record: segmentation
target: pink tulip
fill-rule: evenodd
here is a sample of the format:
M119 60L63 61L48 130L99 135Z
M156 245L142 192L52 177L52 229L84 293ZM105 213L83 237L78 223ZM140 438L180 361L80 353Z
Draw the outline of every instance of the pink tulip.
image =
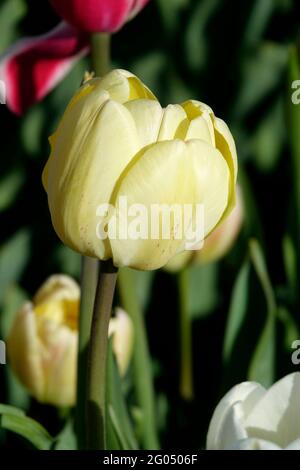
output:
M19 115L25 112L30 106L44 98L69 71L73 65L77 60L88 52L88 44L86 35L77 31L71 26L63 22L53 30L43 36L26 38L20 40L7 51L0 59L0 78L4 83L6 87L6 101L9 108L14 112Z
M98 32L114 32L120 29L125 23L131 19L146 5L149 0L49 0L54 8L61 17L80 30L91 33Z

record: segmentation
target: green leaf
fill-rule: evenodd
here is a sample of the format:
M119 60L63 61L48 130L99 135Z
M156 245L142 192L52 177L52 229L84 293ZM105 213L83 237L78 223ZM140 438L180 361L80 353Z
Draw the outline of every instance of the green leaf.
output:
M3 299L3 305L1 309L0 322L0 332L2 337L6 338L9 332L13 322L15 315L20 307L28 298L26 292L21 289L18 285L12 284L6 289Z
M280 44L270 43L265 43L251 54L247 55L242 68L241 86L234 109L234 114L236 119L240 119L249 113L267 96L279 85L288 59L288 50L286 46Z
M24 173L20 170L14 170L8 174L3 178L1 179L0 184L0 212L5 210L9 208L9 206L13 203L19 192L24 182Z
M109 345L107 380L108 413L108 417L110 420L113 428L119 441L122 450L130 450L137 449L138 445L135 438L125 401L122 389L122 384L113 354L111 339Z
M292 239L289 235L285 235L283 242L283 257L286 275L289 285L293 293L296 293L297 285L297 254L294 243L293 243Z
M205 316L213 311L217 305L219 300L218 287L217 289L218 273L218 267L217 263L212 263L205 265L195 265L188 267L188 292L187 301L188 303L187 308L190 318L197 318Z
M289 138L289 144L291 153L292 173L293 180L294 214L297 232L296 245L299 245L300 241L300 140L299 136L300 122L300 103L296 104L299 99L299 92L298 94L299 87L295 87L294 83L300 79L300 65L297 47L291 47L289 53L289 57L287 78L288 86L286 96L287 122L287 127ZM294 92L297 92L296 96L294 96ZM300 265L299 258L298 260L298 265ZM300 252L296 251L297 255Z
M299 339L300 335L299 329L293 317L286 307L281 306L279 307L278 308L278 313L277 311L278 318L282 323L284 327L284 344L286 351L290 353L292 344L295 340Z
M245 46L250 47L256 44L261 40L271 18L271 16L275 7L274 0L256 0L253 6L252 11L247 24L244 35L244 42Z
M149 302L151 294L151 290L155 272L153 271L140 271L132 270L132 274L134 278L134 282L136 287L137 298L141 307L144 312Z
M62 430L55 439L54 449L57 450L76 450L77 446L76 437L73 424L73 420L69 420L66 424Z
M256 240L251 240L249 246L251 259L265 296L267 307L267 319L250 363L248 374L249 380L258 382L267 387L269 387L274 382L275 362L275 321L277 313L277 308L275 300L275 296L272 287L267 270L265 260L260 246Z
M30 108L22 120L21 125L21 137L24 149L28 154L33 156L38 155L41 149L41 145L43 136L42 133L46 118L45 108L40 105L35 105L34 107Z
M15 433L21 436L27 440L36 448L40 450L50 450L53 444L53 440L49 434L41 424L34 420L21 414L17 414L13 412L14 413L5 413L1 415L0 420L0 427L7 430Z
M0 303L3 299L3 296L7 288L18 281L26 265L30 255L30 239L29 232L23 228L8 240L0 249Z
M0 53L3 53L8 46L15 40L17 33L16 27L17 23L21 20L24 15L26 11L26 5L24 0L5 0L0 7L0 29L1 33L0 40Z
M225 335L223 353L224 362L228 364L233 353L233 347L239 334L247 312L247 308L249 297L249 284L250 264L248 260L244 262L244 263L239 273L233 289L227 322L225 331Z
M177 26L180 19L181 12L190 2L190 0L168 0L166 3L166 0L156 0L165 26L165 28L168 32L172 32Z
M18 416L25 416L25 414L23 410L19 408L9 405L4 404L0 404L0 415L7 414Z
M281 154L283 147L285 135L284 114L283 104L280 98L270 108L264 116L255 132L251 142L253 158L260 171L271 171L277 163Z
M261 242L263 241L263 229L261 221L259 208L247 173L241 165L239 167L239 183L241 184L243 197L244 207L244 226L247 237L254 237Z
M220 4L219 0L203 0L196 5L196 8L190 16L190 20L186 32L186 43L185 47L186 51L186 58L190 67L194 70L198 70L204 66L207 61L209 42L207 39L207 26L215 11L217 6Z

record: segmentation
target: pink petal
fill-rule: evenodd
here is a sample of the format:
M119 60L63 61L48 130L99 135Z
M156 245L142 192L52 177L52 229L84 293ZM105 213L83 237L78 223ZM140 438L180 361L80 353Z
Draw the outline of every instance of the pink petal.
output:
M61 17L80 30L88 32L114 32L118 30L130 19L142 9L149 0L49 0L54 8Z
M6 84L6 99L8 107L14 112L19 115L25 112L31 105L40 100L55 87L58 82L67 74L75 62L88 52L88 45L86 36L78 33L75 29L62 21L55 29L42 36L26 38L19 41L8 50L0 59L0 79Z

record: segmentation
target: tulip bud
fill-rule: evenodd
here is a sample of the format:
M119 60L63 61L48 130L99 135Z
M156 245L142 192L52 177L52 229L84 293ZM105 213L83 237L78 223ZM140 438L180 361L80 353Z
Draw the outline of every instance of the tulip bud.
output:
M134 334L133 324L131 319L125 311L118 307L115 312L115 316L111 318L109 325L109 336L112 336L113 346L113 350L115 354L118 367L121 376L125 375L129 365L133 350Z
M165 267L165 270L169 272L176 272L182 269L189 264L206 264L217 261L222 257L228 253L238 236L243 223L244 213L243 201L241 188L237 185L237 190L236 205L226 219L221 222L207 237L204 241L203 247L197 251L185 251L173 257Z
M286 376L277 382L267 390L256 382L243 382L232 388L222 399L215 410L210 424L207 439L207 449L214 450L300 450L300 408L299 404L300 386L300 373L296 372Z
M32 303L28 302L21 307L16 316L7 341L7 350L11 366L18 378L33 396L40 402L60 406L72 406L75 402L76 364L78 333L77 325L80 291L76 282L67 276L63 275L54 275L49 278L36 293Z
M53 225L60 239L67 245L82 254L105 260L112 258L115 266L127 266L144 270L161 268L176 254L185 250L189 239L178 220L169 216L169 231L167 237L160 228L154 237L151 229L157 229L157 225L140 234L137 229L132 237L130 229L130 210L139 211L147 222L155 207L179 208L183 210L188 207L193 209L187 221L189 227L197 226L199 221L198 213L194 209L200 206L203 210L203 223L201 227L201 239L211 232L216 225L229 214L235 203L235 189L237 170L237 159L234 141L226 123L215 117L208 105L195 101L188 101L179 105L171 105L163 109L152 93L137 77L123 70L114 70L101 79L95 78L84 84L70 102L55 134L50 138L51 154L43 173L43 183L48 195L48 201ZM112 235L110 230L102 230L99 237L98 224L99 209L104 207L108 206L107 222L119 228ZM122 212L124 200L129 209L129 216Z
M212 231L210 235L205 239L203 248L195 253L194 262L202 264L205 264L219 260L222 257L230 250L236 239L240 231L243 222L244 212L241 188L237 186L237 192L236 205L226 219Z
M133 18L146 4L150 0L49 0L58 14L69 23L82 31L91 33L102 32L114 32L120 29L125 23Z
M76 282L68 276L62 275L53 275L42 285L35 295L32 302L25 303L18 311L7 340L7 351L11 366L16 375L29 392L40 402L60 406L70 406L75 405L77 367L78 319L80 296L80 289ZM125 374L131 357L133 344L133 328L131 320L124 311L118 309L115 317L111 319L109 327L109 334L113 336L113 350L116 356L116 360L121 374Z

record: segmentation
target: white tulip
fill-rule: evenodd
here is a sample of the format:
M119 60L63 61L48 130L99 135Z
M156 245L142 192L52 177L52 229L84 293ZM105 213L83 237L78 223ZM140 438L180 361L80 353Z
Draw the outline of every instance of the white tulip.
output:
M207 450L300 450L300 373L296 372L284 377L267 390L259 384L254 382L244 382L233 387L222 399L216 408L210 423L207 439Z

